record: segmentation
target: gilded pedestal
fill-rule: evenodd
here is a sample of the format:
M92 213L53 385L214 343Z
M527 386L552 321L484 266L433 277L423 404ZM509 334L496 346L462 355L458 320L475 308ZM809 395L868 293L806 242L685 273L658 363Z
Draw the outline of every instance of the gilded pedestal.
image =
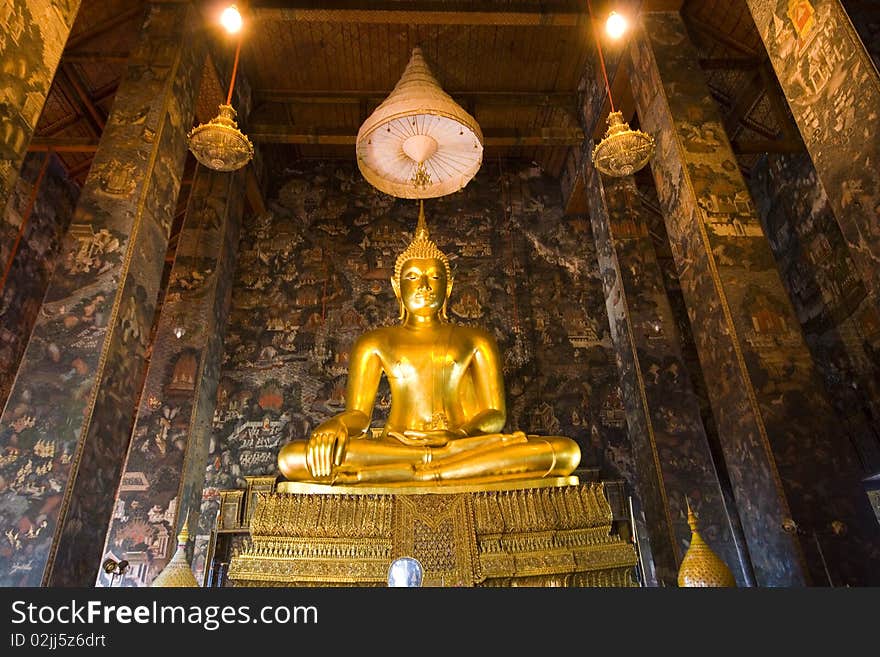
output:
M250 521L250 544L230 561L228 578L234 586L384 586L391 561L400 556L417 557L425 569L424 586L632 586L636 551L612 530L612 512L601 483L580 483L576 477L559 478L438 487L400 486L364 487L282 483L275 491L260 493Z

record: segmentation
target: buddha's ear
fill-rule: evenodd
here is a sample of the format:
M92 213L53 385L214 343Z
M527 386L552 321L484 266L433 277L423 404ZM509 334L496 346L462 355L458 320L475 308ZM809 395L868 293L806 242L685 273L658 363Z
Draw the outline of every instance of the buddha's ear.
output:
M447 287L446 296L444 300L441 310L441 316L444 321L448 321L447 308L448 301L450 297L453 285L453 279L450 277L447 282Z
M405 318L405 314L406 310L401 296L400 289L399 281L396 276L392 276L390 280L391 280L392 287L399 304L399 314L398 319L402 322Z

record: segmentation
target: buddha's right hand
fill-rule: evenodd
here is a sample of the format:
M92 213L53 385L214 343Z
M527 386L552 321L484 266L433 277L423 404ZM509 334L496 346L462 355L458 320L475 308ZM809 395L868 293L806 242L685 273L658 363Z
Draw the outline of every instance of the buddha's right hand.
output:
M342 463L349 437L346 425L337 418L331 418L318 426L312 433L309 439L306 451L306 464L313 477L318 478L330 477L334 469Z

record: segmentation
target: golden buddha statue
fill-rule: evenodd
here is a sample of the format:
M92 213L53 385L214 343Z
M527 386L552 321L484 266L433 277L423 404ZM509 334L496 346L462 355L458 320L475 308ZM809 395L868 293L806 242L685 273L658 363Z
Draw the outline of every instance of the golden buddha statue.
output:
M282 474L289 480L336 484L407 482L471 482L563 476L570 474L580 462L580 448L568 437L527 435L521 431L501 433L506 421L505 395L499 353L495 340L483 329L458 326L447 321L446 310L453 282L448 259L430 238L421 206L415 238L397 258L391 283L400 305L400 325L372 330L359 337L350 354L345 410L316 427L307 441L293 441L282 449L277 460ZM387 422L378 437L369 428L380 378L384 372L391 388L391 408Z

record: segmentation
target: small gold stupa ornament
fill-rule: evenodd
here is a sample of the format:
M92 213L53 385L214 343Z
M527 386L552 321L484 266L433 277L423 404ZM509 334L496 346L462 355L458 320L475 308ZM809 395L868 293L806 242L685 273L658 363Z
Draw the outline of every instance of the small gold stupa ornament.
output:
M177 538L177 548L172 558L165 567L151 583L151 587L167 588L200 587L192 572L191 567L186 557L186 546L189 536L185 523Z
M678 576L678 587L736 587L736 581L729 568L701 537L697 530L697 519L688 502L688 520L692 533L690 545L681 563Z
M645 166L653 155L655 147L655 142L653 137L639 130L632 130L624 120L621 112L617 111L609 113L608 120L608 126L605 136L595 147L592 153L592 159L595 166L601 173L614 177L623 177L633 174Z
M230 104L220 104L218 115L206 124L201 124L193 129L188 136L189 148L200 163L208 168L219 171L235 171L245 166L254 156L254 148L249 138L239 130L235 119L236 113Z
M470 181L481 166L483 151L483 135L475 119L445 93L431 72L419 48L415 48L404 73L391 93L360 127L356 142L357 161L360 171L368 182L381 191L400 198L434 198L458 191Z

